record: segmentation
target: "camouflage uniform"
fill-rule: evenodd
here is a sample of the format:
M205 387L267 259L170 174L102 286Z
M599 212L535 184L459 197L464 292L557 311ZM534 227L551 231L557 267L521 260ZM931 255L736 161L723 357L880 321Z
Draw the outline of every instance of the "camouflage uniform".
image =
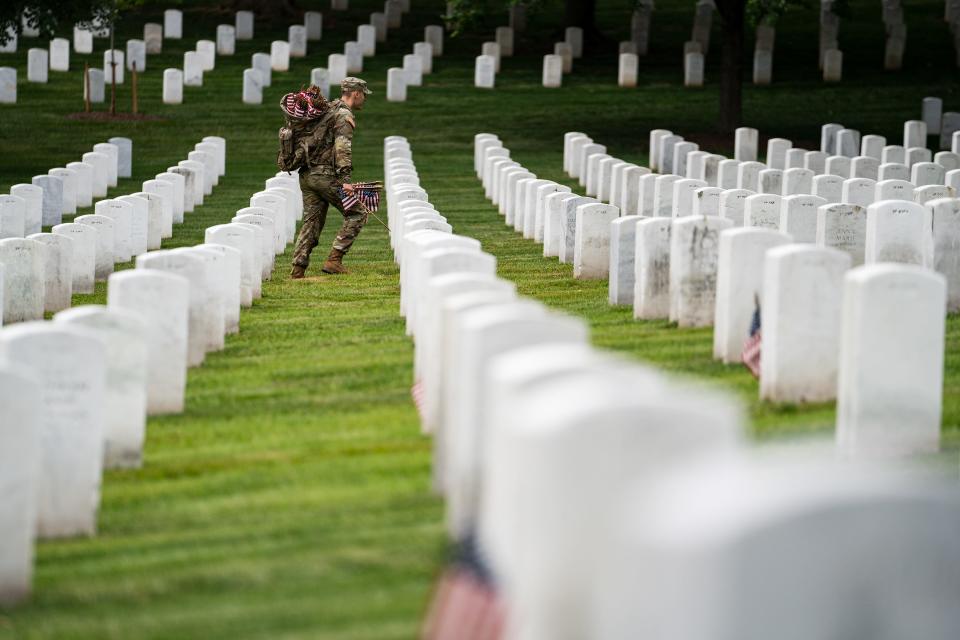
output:
M293 265L305 268L309 265L310 252L317 246L319 236L324 226L328 209L331 204L343 213L344 220L332 248L346 254L367 221L368 210L360 202L345 212L338 192L340 185L351 182L352 162L352 138L355 126L353 111L339 99L331 103L331 115L321 119L317 126L321 136L312 146L308 166L301 169L300 182L303 197L304 213L302 224L293 255Z

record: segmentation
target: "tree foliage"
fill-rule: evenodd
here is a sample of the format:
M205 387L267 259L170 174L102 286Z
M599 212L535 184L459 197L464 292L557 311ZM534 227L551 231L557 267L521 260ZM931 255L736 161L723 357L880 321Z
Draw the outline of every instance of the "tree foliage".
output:
M144 0L3 0L0 4L0 44L5 44L13 34L19 36L22 32L24 23L32 28L37 29L41 38L52 38L59 28L76 26L87 28L99 28L111 25L122 11L141 4Z

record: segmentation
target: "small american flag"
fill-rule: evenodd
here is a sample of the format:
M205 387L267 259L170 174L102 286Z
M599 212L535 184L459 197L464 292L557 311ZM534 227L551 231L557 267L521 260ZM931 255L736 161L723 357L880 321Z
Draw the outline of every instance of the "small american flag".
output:
M418 380L411 386L411 395L420 419L421 423L423 423L425 414L424 395L425 389L422 380Z
M363 182L361 183L353 183L354 188L352 193L347 193L341 186L338 193L341 199L344 211L349 210L354 207L359 203L363 204L368 212L378 211L380 200L380 189L382 185L380 182Z
M759 379L760 375L761 344L762 342L761 319L761 313L759 301L755 298L755 310L753 314L748 338L744 344L742 355L742 361L755 378Z
M504 634L505 610L489 573L480 557L473 538L468 538L458 545L458 551L451 565L443 574L437 586L421 636L423 640L499 640Z

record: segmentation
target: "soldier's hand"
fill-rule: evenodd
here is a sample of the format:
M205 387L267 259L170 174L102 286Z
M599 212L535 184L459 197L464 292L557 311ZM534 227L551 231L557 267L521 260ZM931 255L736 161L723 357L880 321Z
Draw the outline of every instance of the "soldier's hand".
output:
M354 187L351 183L346 183L341 186L342 187L346 193L353 193L354 191Z

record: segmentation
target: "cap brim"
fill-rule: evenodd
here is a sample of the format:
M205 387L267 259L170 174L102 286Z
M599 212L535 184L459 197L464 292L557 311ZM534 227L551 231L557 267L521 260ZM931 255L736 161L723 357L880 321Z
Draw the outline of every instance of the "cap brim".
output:
M364 87L364 93L367 95L373 94L372 90L366 87Z

